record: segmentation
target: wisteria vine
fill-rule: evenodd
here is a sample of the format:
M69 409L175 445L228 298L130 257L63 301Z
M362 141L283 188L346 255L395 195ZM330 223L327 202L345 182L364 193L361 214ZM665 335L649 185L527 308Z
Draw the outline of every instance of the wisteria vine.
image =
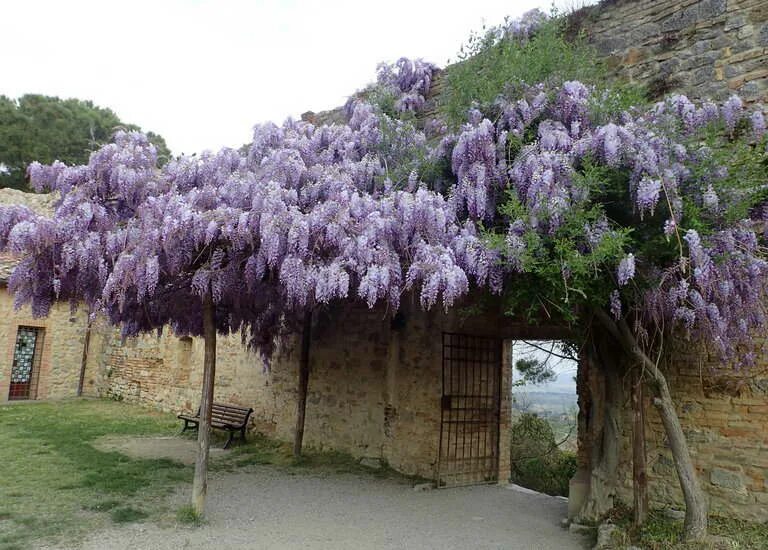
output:
M452 306L475 285L498 293L526 273L547 282L562 312L587 304L632 320L638 335L646 337L655 330L681 330L714 344L724 359L747 364L754 360L754 352L736 353L766 321L764 309L768 265L762 244L764 236L763 180L737 185L717 149L743 143L741 150L764 159L766 124L760 109L747 109L736 96L723 104L696 104L678 94L647 109L627 110L598 125L591 113L597 94L582 82L566 82L554 89L528 85L520 98L501 95L488 112L469 110L466 123L455 135L437 118L419 128L396 114L421 115L438 68L421 60L404 59L379 67L377 85L395 97L395 115L357 97L346 105L346 124L319 125L295 121L257 126L248 151L225 150L175 159L160 167L153 145L142 134L118 132L113 142L94 153L86 166L30 165L29 177L36 189L59 192L61 198L51 220L21 207L0 207L0 245L22 258L9 281L18 305L31 304L34 315L46 315L54 301L84 302L132 335L169 325L179 334L201 335L200 299L210 292L217 307L217 327L223 333L242 331L249 344L268 355L280 331L295 326L305 310L339 301L359 300L371 307L384 303L395 313L405 292L414 291L423 307ZM508 25L506 32L513 39L527 41L544 19L538 11ZM424 165L442 160L451 168L447 187L426 176ZM662 242L653 254L632 231ZM392 180L398 167L407 169L407 182ZM622 221L610 212L618 199Z

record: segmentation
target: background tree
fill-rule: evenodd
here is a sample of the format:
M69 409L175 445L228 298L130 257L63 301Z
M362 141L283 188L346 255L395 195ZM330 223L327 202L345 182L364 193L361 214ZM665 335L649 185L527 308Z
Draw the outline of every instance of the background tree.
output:
M28 190L26 179L27 166L34 161L49 164L57 160L73 165L87 163L90 154L109 141L116 130L140 130L137 126L122 122L113 111L96 106L92 102L33 94L28 94L16 99L0 96L0 181L0 187L9 187ZM162 137L151 132L146 134L157 149L160 159L169 159L170 153Z

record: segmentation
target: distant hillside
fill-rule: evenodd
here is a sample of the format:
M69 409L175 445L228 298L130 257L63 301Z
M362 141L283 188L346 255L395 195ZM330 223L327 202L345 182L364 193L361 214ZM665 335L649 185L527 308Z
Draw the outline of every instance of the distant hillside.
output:
M577 407L577 396L575 392L553 392L527 391L522 389L512 393L513 399L513 409L523 412L532 412L537 413L543 416L552 416L570 412Z

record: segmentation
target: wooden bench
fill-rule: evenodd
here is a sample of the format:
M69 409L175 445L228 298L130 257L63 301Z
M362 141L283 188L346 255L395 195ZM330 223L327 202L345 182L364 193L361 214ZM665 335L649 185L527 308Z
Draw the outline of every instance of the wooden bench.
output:
M233 441L234 434L239 431L241 435L241 441L245 441L245 437L248 421L253 409L213 402L212 406L211 421L211 427L229 432L229 437L223 448L227 449ZM184 427L182 433L189 429L198 429L200 421L200 407L194 416L189 414L182 413L178 415L178 418L184 421Z

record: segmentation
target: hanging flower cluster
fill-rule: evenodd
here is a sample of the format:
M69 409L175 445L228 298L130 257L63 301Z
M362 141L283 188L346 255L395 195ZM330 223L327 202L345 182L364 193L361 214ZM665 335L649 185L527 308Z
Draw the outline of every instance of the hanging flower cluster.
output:
M382 184L387 165L396 165L403 148L424 140L412 129L401 128L403 146L396 145L382 152L382 119L369 105L359 102L346 125L316 126L306 122L288 121L280 127L270 124L255 127L253 145L244 153L230 149L177 159L158 168L153 146L139 133L117 133L115 141L93 154L88 165L75 167L33 165L29 174L36 188L60 191L62 197L53 219L42 218L21 207L0 209L0 240L24 258L9 282L18 304L31 303L36 315L46 315L54 299L85 300L92 309L102 311L129 336L168 325L180 334L201 334L200 300L209 291L217 307L217 328L223 332L244 330L253 346L268 354L280 327L291 327L305 309L337 300L361 300L371 307L383 302L396 312L404 291L415 291L425 309L439 303L447 308L468 291L472 281L500 291L501 265L498 253L486 247L476 227L458 218L453 201L414 182L411 190L398 190Z
M524 13L520 18L508 22L504 29L506 36L516 39L524 41L528 39L540 28L542 24L548 20L548 15L537 8Z
M414 60L402 57L395 64L380 64L378 68L377 84L392 91L396 98L395 103L395 109L399 112L411 111L416 112L422 109L425 103L438 67L419 58Z
M616 258L615 286L606 305L616 317L634 310L646 326L681 327L716 346L723 359L749 363L755 355L737 353L737 345L751 342L751 334L766 323L764 311L768 265L758 239L763 220L727 222L720 193L726 193L729 205L756 196L768 181L768 173L748 188L717 188L728 176L728 166L716 166L712 149L702 143L702 132L723 136L726 141L745 138L735 134L747 125L746 139L761 140L765 132L765 119L758 109L749 114L735 96L720 107L710 101L697 106L683 95L675 95L643 112L623 113L617 120L598 126L591 125L589 114L590 90L579 83L567 82L555 92L556 100L551 106L543 98L534 111L528 98L515 101L500 100L502 115L496 125L498 139L503 141L505 130L521 136L530 128L536 128L536 136L513 157L506 177L525 216L511 219L506 238L508 268L525 272L526 234L536 234L535 244L558 234L575 212L582 212L600 199L577 181L582 165L587 161L626 174L629 209L634 209L640 223L650 223L660 206L668 219L659 224L658 231L679 244L676 263L658 265L653 257L638 257L630 248L624 258ZM706 239L692 229L684 232L686 203L699 210L713 229ZM620 289L639 277L643 277L639 300L630 308L622 308ZM600 240L613 234L587 224L581 237L587 251L594 249ZM464 156L458 146L454 151L454 168L469 160L477 162L478 154ZM752 208L758 219L764 210ZM486 183L486 189L493 190L497 184ZM490 158L484 161L487 166L495 166ZM760 156L762 144L754 152Z

